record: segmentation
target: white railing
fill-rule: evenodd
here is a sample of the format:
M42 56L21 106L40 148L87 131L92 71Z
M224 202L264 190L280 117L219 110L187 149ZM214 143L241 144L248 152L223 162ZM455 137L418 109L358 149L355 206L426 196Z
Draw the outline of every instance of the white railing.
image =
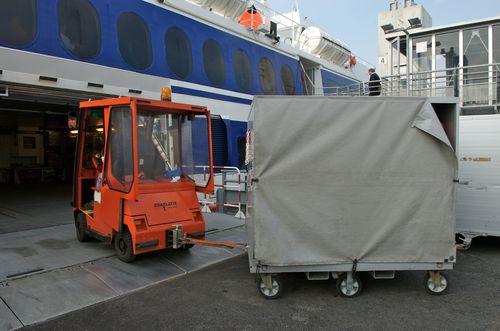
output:
M220 206L228 208L236 208L238 212L233 216L240 219L247 219L242 207L246 204L242 200L242 191L246 191L242 187L246 184L242 178L243 174L239 168L226 166L214 166L213 169L222 171L219 173L214 173L215 179L214 177L215 195L204 194L202 199L199 201L202 206L202 212L211 213L212 211L210 207L212 206L216 207ZM237 192L237 201L225 201L218 203L216 195L218 189L230 190L232 189ZM236 177L236 182L229 181L217 180L218 175L222 177L223 173L227 176L228 173L233 173ZM195 167L203 169L203 179L206 183L209 166L197 166Z
M300 35L305 29L311 26L316 26L320 28L324 31L328 31L315 24L308 18L302 18L297 8L291 8L291 12L285 14L270 7L265 2L257 1L248 1L247 6L253 5L258 11L264 22L263 26L257 29L261 32L269 33L270 23L272 21L278 24L278 36L281 37L281 42L289 45L296 49L300 49ZM239 4L233 6L229 5L222 5L229 9L223 13L216 10L213 12L220 15L227 19L241 23L240 19L244 11L239 12L241 8ZM210 0L189 0L187 1L210 10L211 4L218 1ZM374 66L367 61L351 51L348 54L355 56L357 64L369 68ZM254 30L254 24L261 21L252 13L249 20L246 23L250 30ZM350 48L342 41L336 38L332 37L339 44L348 49ZM289 35L282 30L290 30ZM236 9L236 13L231 9ZM175 5L174 3L169 5Z
M443 96L452 97L459 97L462 108L490 108L497 112L500 105L500 64L483 65L460 67L430 71L423 71L416 73L386 76L382 77L380 81L364 82L346 86L336 87L324 87L321 92L327 95L338 95L361 96L375 95L390 96L426 96L439 97Z

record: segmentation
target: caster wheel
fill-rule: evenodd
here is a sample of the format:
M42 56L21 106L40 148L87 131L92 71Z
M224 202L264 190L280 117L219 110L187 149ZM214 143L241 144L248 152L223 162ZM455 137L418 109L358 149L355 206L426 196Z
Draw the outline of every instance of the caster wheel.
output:
M469 249L470 249L472 243L473 237L467 236L465 236L461 234L457 234L456 237L456 244L460 246L461 250L465 251Z
M279 298L282 294L283 290L283 283L281 277L276 275L270 276L265 275L264 277L269 277L270 285L269 287L264 280L262 276L261 278L260 276L257 285L258 289L261 294L265 299L272 300Z
M135 260L137 256L133 252L133 244L132 240L131 235L128 229L124 229L123 231L119 233L115 236L114 245L115 252L119 259L124 262L129 263Z
M446 277L443 273L439 272L431 272L433 271L426 273L425 280L425 285L426 289L430 294L435 295L439 295L445 293L448 288L448 281Z
M349 298L358 297L362 290L362 283L360 279L357 275L352 275L352 285L351 283L349 287L348 280L348 276L347 274L343 274L340 278L337 279L336 284L337 289L340 294L344 297Z
M87 230L87 226L86 217L83 213L79 213L81 214L78 214L76 219L75 222L76 232L77 238L79 242L86 242L89 240L89 236Z

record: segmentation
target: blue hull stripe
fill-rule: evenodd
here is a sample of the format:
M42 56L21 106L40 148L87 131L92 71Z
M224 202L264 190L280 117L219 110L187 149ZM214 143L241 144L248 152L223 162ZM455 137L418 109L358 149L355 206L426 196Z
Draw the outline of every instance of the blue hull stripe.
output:
M221 101L225 101L249 105L252 103L252 100L241 98L225 95L221 94L198 90L182 87L176 86L172 86L172 92L175 93L200 97L219 100Z

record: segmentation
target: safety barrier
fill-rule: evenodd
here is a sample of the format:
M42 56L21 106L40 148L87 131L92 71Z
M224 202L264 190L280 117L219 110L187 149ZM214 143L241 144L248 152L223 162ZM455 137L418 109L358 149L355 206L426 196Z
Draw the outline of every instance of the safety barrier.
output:
M233 216L240 219L247 219L242 207L244 204L242 201L242 184L247 185L242 179L243 174L240 169L236 167L220 166L213 166L214 170L220 170L220 173L214 173L214 176L219 176L221 177L220 184L217 183L217 177L214 179L215 193L214 195L204 194L204 198L199 201L202 206L202 212L211 213L210 206L220 206L228 208L237 208L237 213ZM237 193L237 201L225 202L218 203L216 200L216 194L218 189L222 189L226 190L231 189L235 189ZM234 174L237 178L236 182L224 180L224 174ZM207 172L208 166L198 166L195 168L202 168L205 182L207 179Z

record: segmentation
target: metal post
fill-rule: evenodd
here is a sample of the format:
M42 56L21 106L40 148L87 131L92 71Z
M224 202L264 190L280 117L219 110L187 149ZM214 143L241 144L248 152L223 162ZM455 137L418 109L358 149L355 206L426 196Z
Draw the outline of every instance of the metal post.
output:
M488 104L489 106L493 106L493 71L494 67L492 64L494 63L493 56L493 26L489 24L488 31L488 50L489 48L488 57L488 63L490 64L488 67L488 99Z
M209 206L208 205L208 196L205 192L204 197L204 199L202 203L203 205L201 212L206 213L211 213L211 210ZM203 179L205 183L206 181L206 166L203 166Z
M463 31L462 28L459 32L459 82L458 80L459 88L459 94L460 108L461 110L462 109L464 102L464 92L465 94L464 79L464 38ZM460 115L462 111L460 110Z

